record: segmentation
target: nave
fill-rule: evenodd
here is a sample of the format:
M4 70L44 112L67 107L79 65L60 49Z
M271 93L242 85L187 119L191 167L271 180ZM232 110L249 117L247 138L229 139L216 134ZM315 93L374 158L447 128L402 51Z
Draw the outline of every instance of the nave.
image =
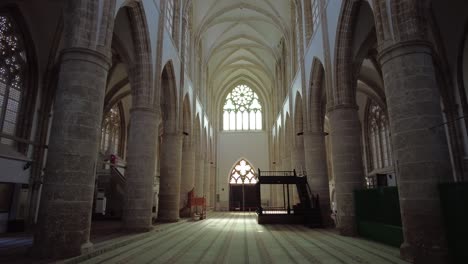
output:
M312 229L299 225L261 225L257 224L255 213L223 212L210 212L206 220L196 221L182 221L177 223L165 224L163 229L155 228L150 235L121 247L111 250L82 262L88 256L82 256L64 261L68 263L87 263L91 264L102 263L325 263L344 263L348 264L359 263L381 264L388 263L408 263L400 259L398 249L363 239L339 236L335 231L323 229Z

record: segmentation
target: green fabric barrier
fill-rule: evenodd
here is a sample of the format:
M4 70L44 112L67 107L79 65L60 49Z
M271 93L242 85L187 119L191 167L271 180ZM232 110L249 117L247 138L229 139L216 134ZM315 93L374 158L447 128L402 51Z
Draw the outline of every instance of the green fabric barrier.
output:
M443 183L439 185L442 210L445 223L450 257L451 259L451 263L467 263L468 257L468 182L460 182L458 183Z
M354 191L355 199L355 206L358 232L360 236L394 246L399 247L403 241L403 236L400 212L398 191L397 187L385 187L381 188L358 190Z
M381 224L382 223L360 221L358 224L358 232L360 236L380 242L389 245L393 246L398 247L403 243L403 234L401 226L396 226Z

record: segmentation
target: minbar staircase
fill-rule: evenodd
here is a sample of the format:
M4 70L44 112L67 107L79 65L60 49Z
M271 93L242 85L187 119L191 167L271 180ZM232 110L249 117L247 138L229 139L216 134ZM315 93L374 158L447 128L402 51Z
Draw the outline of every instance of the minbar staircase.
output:
M307 176L297 176L296 171L261 171L259 168L258 172L257 193L258 206L257 213L257 219L260 224L303 224L310 227L322 227L322 220L319 205L319 196L313 194L307 182ZM283 185L283 192L284 202L282 206L278 206L265 208L261 207L261 192L260 194L261 185ZM289 186L292 185L296 187L300 203L296 204L291 207L290 202L290 197Z
M103 162L96 172L96 188L95 207L100 195L106 198L105 214L97 213L95 209L94 218L119 219L122 215L122 210L123 200L125 196L125 186L126 182L125 171L126 163L117 157L111 158Z

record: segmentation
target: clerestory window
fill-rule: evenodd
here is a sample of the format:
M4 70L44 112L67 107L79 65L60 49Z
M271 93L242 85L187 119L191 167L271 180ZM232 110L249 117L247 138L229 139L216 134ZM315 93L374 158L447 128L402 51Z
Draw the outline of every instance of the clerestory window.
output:
M17 132L17 128L18 118L23 97L27 62L27 58L23 40L12 20L8 16L0 14L0 130L2 133L15 136ZM14 141L10 139L2 138L1 141L2 144L13 145Z
M174 19L174 0L168 0L167 2L165 18L166 18L166 26L169 31L171 36L172 36Z
M120 145L122 133L121 131L122 123L120 107L116 104L105 114L102 126L101 133L101 151L104 153L108 152L108 153L120 155Z
M392 155L391 150L390 136L388 124L388 120L386 114L382 108L376 103L372 102L369 107L368 114L368 137L370 149L370 154L371 158L369 159L371 166L372 170L376 170L385 168L391 166Z
M249 162L244 159L242 159L235 165L231 172L230 183L231 184L255 184L257 181L257 177L253 168L249 163Z
M257 94L249 87L245 85L238 85L227 95L223 109L223 130L262 130L262 108Z

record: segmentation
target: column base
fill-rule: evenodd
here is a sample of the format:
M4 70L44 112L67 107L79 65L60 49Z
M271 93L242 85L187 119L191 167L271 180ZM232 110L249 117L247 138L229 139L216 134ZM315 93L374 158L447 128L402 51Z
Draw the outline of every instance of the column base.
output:
M338 223L337 228L339 232L340 235L344 236L348 236L353 237L358 236L356 225L354 217L339 216L338 219Z
M149 226L145 227L125 227L124 230L128 232L137 233L143 233L148 232L153 230L155 228L152 226Z
M94 244L92 242L88 241L88 242L82 245L81 248L81 254L85 254L91 252L94 248Z
M426 248L422 246L420 247L415 247L405 241L400 247L400 254L401 258L409 262L417 264L442 264L449 263L448 250L437 247L439 248Z
M179 221L181 219L179 218L159 218L158 217L157 222L166 223L174 223Z

